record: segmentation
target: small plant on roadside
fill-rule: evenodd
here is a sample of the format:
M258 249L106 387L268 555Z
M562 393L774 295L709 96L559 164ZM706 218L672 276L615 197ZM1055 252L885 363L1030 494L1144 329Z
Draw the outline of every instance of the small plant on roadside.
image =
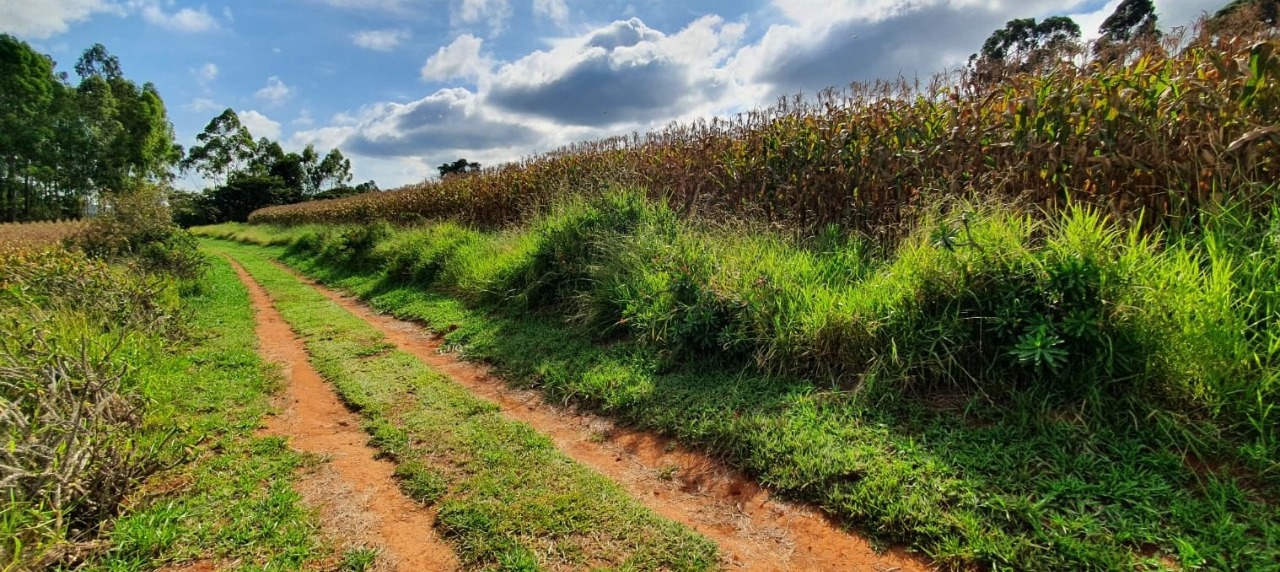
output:
M339 572L365 572L373 569L377 561L379 554L379 550L375 548L363 547L346 550L343 553L338 568Z

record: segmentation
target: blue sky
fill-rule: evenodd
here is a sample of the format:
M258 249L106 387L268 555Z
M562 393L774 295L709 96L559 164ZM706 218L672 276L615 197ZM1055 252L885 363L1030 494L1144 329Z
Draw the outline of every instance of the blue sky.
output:
M1071 14L1089 35L1120 0L767 0L680 2L659 0L0 0L0 32L12 33L54 57L67 72L84 48L100 42L119 58L129 79L155 82L167 105L180 142L189 146L208 121L228 106L236 110L255 135L278 139L290 150L312 143L323 149L338 147L352 160L357 182L373 179L384 189L432 177L436 165L462 157L491 166L576 141L653 129L674 121L728 114L770 104L780 96L876 78L922 77L962 64L992 31L1011 18ZM1227 0L1155 0L1163 28L1182 25ZM202 182L187 176L177 184L197 188Z

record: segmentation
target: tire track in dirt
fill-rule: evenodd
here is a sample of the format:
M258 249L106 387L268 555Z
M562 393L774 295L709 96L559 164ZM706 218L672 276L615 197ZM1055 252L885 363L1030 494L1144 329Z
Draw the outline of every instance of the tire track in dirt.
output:
M296 487L306 504L320 510L323 530L347 548L369 547L379 550L376 569L409 572L459 570L459 565L453 550L438 537L433 529L434 515L404 494L399 488L393 474L394 463L376 458L377 450L367 444L369 436L361 430L358 417L348 410L328 384L312 367L302 341L276 310L269 296L237 262L231 260L232 266L248 289L255 310L256 330L262 354L268 360L283 365L287 383L281 414L268 419L265 433L288 437L294 449L322 455L325 460L318 470L301 478Z
M485 366L467 362L443 350L441 339L417 324L378 313L363 302L330 289L280 263L275 263L386 335L388 340L483 398L497 403L508 417L527 423L550 438L566 455L613 480L654 512L689 526L720 545L723 566L728 570L785 571L923 572L933 569L920 557L898 549L878 554L865 537L845 531L814 508L778 500L746 475L702 453L681 447L672 439L615 425L608 419L545 402L538 391L512 389Z

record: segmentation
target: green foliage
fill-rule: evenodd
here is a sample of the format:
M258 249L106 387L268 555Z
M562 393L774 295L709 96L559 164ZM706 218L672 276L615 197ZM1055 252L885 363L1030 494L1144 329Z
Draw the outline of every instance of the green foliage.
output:
M143 183L164 183L170 178L170 169L181 158L163 101L154 85L147 83L140 86L124 77L118 60L97 43L86 51L75 67L82 80L76 87L66 83L65 74L55 74L53 61L10 35L0 36L0 82L0 161L0 213L8 221L81 217L92 198L102 193L121 192Z
M1059 61L1079 50L1080 28L1071 18L1063 16L1053 16L1038 22L1033 18L1016 19L1008 21L1004 28L994 31L983 44L981 52L970 57L970 67L980 83L995 83L1005 76L1016 73L1044 73L1060 66Z
M183 169L194 169L203 175L221 182L227 181L232 173L238 170L240 166L251 159L255 151L254 141L248 129L243 126L234 110L228 108L211 120L197 137L198 144L190 149L182 162Z
M101 537L107 549L90 555L77 569L97 572L181 568L185 563L211 560L230 570L314 570L330 559L333 549L322 539L313 511L304 505L294 488L297 477L309 467L307 457L292 450L284 438L259 436L264 416L272 410L271 396L279 390L280 378L274 367L268 366L257 353L254 314L248 292L226 260L211 257L208 274L198 285L184 288L182 313L194 335L177 348L161 347L135 354L133 376L147 401L146 432L169 436L159 456L166 467L133 493L127 507Z
M198 277L204 266L203 257L198 253L195 238L175 225L165 200L166 192L159 187L143 186L128 192L114 193L103 197L103 212L88 223L81 232L66 241L93 256L110 260L125 259L136 260L146 271L170 274L182 278Z
M346 186L351 179L351 162L336 148L321 158L312 145L307 145L301 153L285 153L280 144L264 137L255 142L251 133L240 121L234 110L228 108L212 120L197 138L199 143L190 150L181 165L184 170L194 170L217 183L202 193L184 197L180 210L175 211L175 221L184 227L229 222L244 222L252 211L272 206L292 204L307 200L338 198L354 194L356 190ZM377 190L371 181L361 185L362 192Z
M1240 16L1258 21L1270 26L1274 26L1280 23L1280 1L1274 0L1232 0L1215 14L1210 23L1210 28L1216 28L1223 24L1228 24L1233 17Z
M145 402L131 358L144 356L170 343L175 334L174 301L166 281L157 281L92 260L77 252L54 249L0 256L0 328L4 333L0 354L0 441L7 444L0 454L0 497L8 500L0 510L0 567L40 563L49 548L64 540L76 541L95 537L102 522L115 514L124 496L161 464L157 450L165 440L159 435L143 436Z
M479 172L481 165L477 162L468 162L465 158L461 158L451 163L444 163L437 168L442 179L449 176L467 174Z

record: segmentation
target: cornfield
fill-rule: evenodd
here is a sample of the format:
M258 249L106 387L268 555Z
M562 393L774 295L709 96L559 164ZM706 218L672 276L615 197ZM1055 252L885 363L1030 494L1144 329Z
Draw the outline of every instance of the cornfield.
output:
M475 174L412 185L394 191L263 209L252 214L250 222L274 224L396 222L450 218L485 228L518 223L565 193L593 193L612 185L635 186L685 212L759 217L782 226L807 229L832 223L859 230L890 229L911 216L927 196L979 193L1025 201L1051 209L1068 201L1092 204L1123 218L1142 212L1144 222L1179 226L1229 193L1247 193L1256 184L1275 182L1280 174L1280 39L1217 39L1171 53L1160 49L1119 63L1062 63L1052 73L1014 76L995 85L979 85L963 77L940 75L927 85L903 81L856 84L810 98L790 97L769 108L735 116L673 125L660 131L582 143Z
M0 224L0 253L14 251L37 249L54 244L75 234L83 228L84 223L80 221L62 221L60 222L44 222Z

